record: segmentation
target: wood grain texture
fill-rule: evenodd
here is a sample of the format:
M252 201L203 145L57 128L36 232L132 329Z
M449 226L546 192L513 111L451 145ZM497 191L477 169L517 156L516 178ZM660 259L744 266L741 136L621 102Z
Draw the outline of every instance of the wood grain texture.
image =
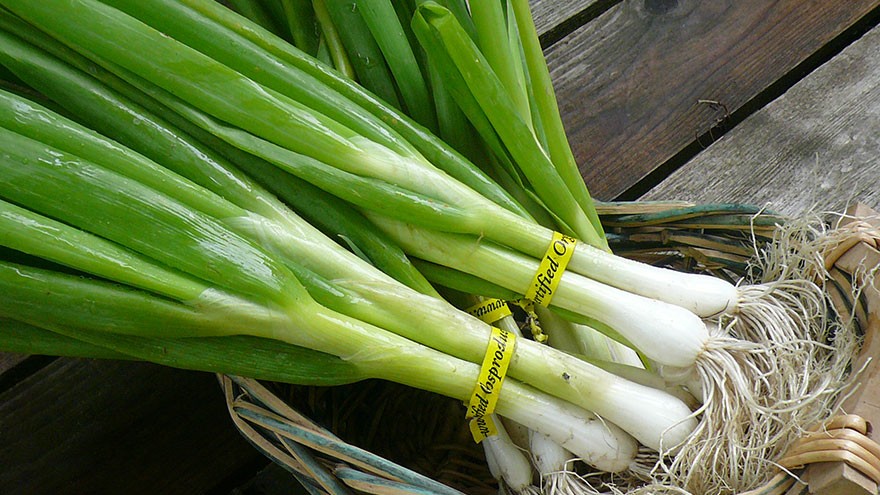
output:
M876 208L880 201L880 28L875 28L769 105L746 120L675 173L646 195L646 199L679 199L700 202L735 201L766 205L781 212L792 214L814 209L843 211L848 203L860 201Z
M26 359L27 355L0 352L0 375L12 368Z
M726 114L736 110L879 4L876 0L855 0L848 2L832 2L793 0L721 0L703 3L696 0L627 0L549 49L547 56L570 141L592 194L602 199L612 199L717 124ZM708 100L720 102L723 106L699 103Z
M531 11L535 22L536 28L539 34L546 33L567 22L573 16L589 7L597 2L597 0L530 0Z
M105 494L195 494L208 492L242 465L260 457L231 427L214 375L179 371L143 363L127 363L60 358L0 396L0 492L7 494L55 494L60 493Z

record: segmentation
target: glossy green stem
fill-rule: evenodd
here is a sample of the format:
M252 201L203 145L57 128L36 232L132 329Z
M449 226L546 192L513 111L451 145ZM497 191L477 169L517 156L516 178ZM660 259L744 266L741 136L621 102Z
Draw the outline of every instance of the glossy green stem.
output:
M373 37L380 48L399 89L408 114L417 122L429 129L437 130L436 116L427 85L406 34L398 19L395 9L390 0L357 0L356 4Z
M451 13L437 4L425 3L418 8L416 26L424 45L438 45L433 49L427 49L429 54L445 51L464 80L472 96L476 100L514 160L544 204L570 228L579 239L592 244L601 243L601 237L569 191L568 187L556 171L552 163L521 116L516 111L516 106L500 80L490 68L488 63Z
M229 43L235 43L231 37L245 39L285 65L289 65L309 74L331 90L339 93L359 107L372 114L398 133L432 163L489 199L507 209L524 216L528 215L506 192L493 182L477 167L470 163L441 140L416 123L410 118L366 91L360 86L284 43L280 43L258 27L235 15L212 0L183 0L170 5L181 4L195 12L199 16L187 16L180 21L190 24L193 31L213 30L213 26L220 26L223 30L215 35ZM259 78L260 73L267 72L271 67L261 67L261 71L246 72L249 76L287 95L285 90ZM174 11L164 7L154 10L178 17ZM253 53L247 52L247 60L254 60ZM149 0L144 3L152 5L156 0Z
M564 180L569 190L591 222L596 234L596 238L584 240L601 249L610 250L604 237L604 230L598 217L593 200L588 191L577 163L572 153L560 114L552 82L529 7L528 0L510 0L519 32L536 107L548 144L548 151L557 171Z
M323 0L332 21L348 55L355 73L357 81L365 88L393 107L402 111L403 107L398 89L391 71L378 44L371 33L358 8L352 8L356 3L339 0Z

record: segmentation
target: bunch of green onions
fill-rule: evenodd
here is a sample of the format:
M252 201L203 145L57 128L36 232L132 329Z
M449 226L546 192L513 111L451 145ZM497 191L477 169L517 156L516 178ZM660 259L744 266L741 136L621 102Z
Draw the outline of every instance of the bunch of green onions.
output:
M520 300L556 230L580 239L544 320L551 346L519 338L496 413L539 433L601 471L635 470L639 444L668 456L688 441L699 420L690 407L711 396L713 381L741 373L736 362L726 364L728 336L702 319L736 311L741 294L734 286L715 278L671 272L619 258L609 252L596 212L569 149L526 1L449 3L357 0L360 17L339 2L263 2L268 12L283 6L282 16L260 14L260 2L231 2L255 23L210 0L0 0L0 60L9 81L0 97L0 169L0 290L1 346L22 349L20 335L31 331L33 349L63 353L128 355L171 365L301 383L340 384L376 376L467 401L472 393L492 327L449 304L449 290ZM256 349L254 357L242 358L243 349Z

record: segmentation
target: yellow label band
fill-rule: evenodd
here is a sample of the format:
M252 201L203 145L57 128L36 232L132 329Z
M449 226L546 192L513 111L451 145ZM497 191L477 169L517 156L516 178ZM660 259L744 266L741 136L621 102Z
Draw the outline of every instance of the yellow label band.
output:
M555 232L552 241L537 271L533 280L526 293L525 298L543 306L548 307L570 259L574 252L577 239Z
M469 423L469 427L475 442L479 444L486 438L497 435L498 431L495 422L494 415L480 417L471 419Z
M474 316L487 323L491 324L496 322L507 316L513 315L506 302L502 300L490 298L465 310L466 312Z
M467 419L476 420L471 422L471 432L485 432L486 435L479 436L475 433L474 438L478 443L490 433L494 435L496 431L494 424L489 425L488 416L493 413L500 394L502 383L506 375L515 347L515 335L497 327L493 327L479 376L468 406Z

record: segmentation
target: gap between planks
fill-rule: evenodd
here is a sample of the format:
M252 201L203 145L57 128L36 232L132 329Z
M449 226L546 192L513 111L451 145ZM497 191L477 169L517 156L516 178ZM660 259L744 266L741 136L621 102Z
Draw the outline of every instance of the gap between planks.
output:
M634 201L646 194L676 171L746 120L750 116L760 111L769 104L782 96L799 82L810 77L813 72L821 67L880 24L880 7L877 7L857 23L842 33L818 52L804 61L782 78L731 114L717 102L703 99L702 103L721 110L723 114L716 125L698 137L694 141L641 180L626 190L616 199L622 201Z
M677 0L665 10L647 0L629 0L620 3L548 49L546 55L573 151L593 195L602 200L614 198L703 135L728 113L738 110L880 5L877 0L855 0L848 2L822 2L818 0L752 0L707 2ZM702 104L701 100L718 101L720 105Z
M859 201L875 208L880 202L880 26L875 28L794 86L782 96L746 119L722 139L710 146L645 195L644 200L673 199L701 202L729 201L765 205L782 213L794 215L809 211L844 211L848 204Z

